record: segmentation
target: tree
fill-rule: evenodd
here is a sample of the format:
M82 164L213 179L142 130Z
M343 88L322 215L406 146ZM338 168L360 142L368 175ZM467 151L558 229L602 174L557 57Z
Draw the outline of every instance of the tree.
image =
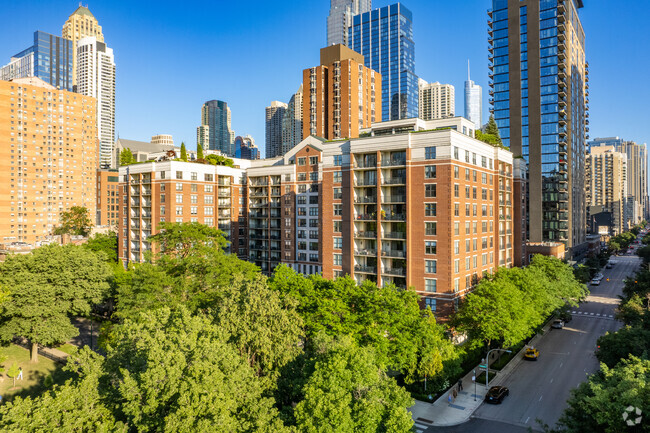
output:
M64 370L75 374L75 378L69 380L63 385L55 385L53 389L49 390L34 398L26 398L16 397L10 402L0 405L0 430L6 432L45 431L58 433L77 432L119 432L126 433L128 430L122 422L117 421L100 394L100 378L103 371L102 366L103 358L86 348L81 349L77 354L71 356Z
M501 144L499 129L496 123L495 119L493 115L491 115L485 129L485 133L491 135L495 136L499 138L499 144Z
M234 162L232 159L222 156L223 155L210 154L205 158L208 163L214 165L221 165L225 166L234 167Z
M392 432L404 432L411 431L413 421L407 409L412 403L412 399L404 389L398 386L394 379L390 378L376 361L374 351L371 347L358 348L350 337L344 337L337 340L322 336L316 339L318 348L314 371L304 387L304 399L297 404L294 411L298 430L307 433L323 433Z
M93 225L90 218L88 209L82 206L73 206L67 211L61 212L60 219L61 225L54 230L54 234L60 235L63 234L67 234L85 237L89 235Z
M120 158L119 165L122 166L127 166L132 164L136 162L135 158L132 152L129 148L124 148L120 153Z
M629 406L640 409L644 415L650 412L650 361L641 359L631 356L613 368L601 363L601 370L590 377L588 381L580 384L577 389L572 390L568 403L568 407L560 418L557 431L568 433L597 432L627 432L629 428L625 423L623 416ZM650 432L650 423L642 423L634 431L645 432ZM636 413L632 413L632 419L636 418Z
M186 147L183 141L181 144L180 155L180 159L183 161L188 162L186 161L188 160Z
M248 364L241 359L234 348L228 344L228 334L213 324L209 318L201 315L192 316L188 310L182 306L174 311L164 308L142 314L134 320L128 319L114 330L116 340L107 348L105 388L106 397L133 431L147 432L170 431L188 432L193 431L212 431L245 432L250 431L281 432L285 430L271 399L264 395L265 389Z
M13 362L9 369L8 368L7 374L9 377L13 379L13 385L15 388L16 377L20 374L20 370L16 362Z
M110 232L106 234L98 233L88 239L87 243L83 244L83 247L88 249L96 253L104 253L107 263L117 263L117 234L114 232Z
M197 143L197 159L204 159L204 157L203 146L200 144L202 143Z
M477 129L475 132L475 138L481 141L485 142L494 146L503 146L498 127L495 120L491 115L489 121L485 128L485 133Z
M627 326L613 333L608 333L598 338L598 348L596 355L599 361L611 368L616 366L621 360L626 358L631 355L647 359L650 354L650 330L637 326Z
M100 302L105 296L109 288L108 280L110 273L109 267L94 253L82 247L70 245L62 246L51 245L39 248L27 255L10 255L5 262L0 264L0 286L11 287L12 295L9 300L0 306L0 340L9 341L18 336L28 338L31 343L31 360L37 363L38 345L49 345L63 342L78 334L78 330L70 322L69 315L85 316L89 314L92 305Z

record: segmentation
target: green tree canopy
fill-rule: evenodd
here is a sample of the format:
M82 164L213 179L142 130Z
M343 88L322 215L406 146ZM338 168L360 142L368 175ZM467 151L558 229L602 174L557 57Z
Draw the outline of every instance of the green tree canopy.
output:
M12 295L8 301L0 305L0 340L9 341L17 336L29 339L32 344L32 360L37 361L37 348L38 344L49 345L66 341L72 337L78 335L78 331L70 322L69 315L89 315L92 305L101 302L108 293L110 269L96 254L82 247L70 245L62 246L49 245L39 248L27 255L10 255L5 262L0 264L0 285L10 288Z
M119 159L120 159L119 164L121 166L127 166L132 164L136 162L135 158L132 152L129 148L125 148L120 152L120 156Z
M183 161L187 162L188 159L186 147L184 142L181 143L180 154L180 159Z
M197 143L197 159L204 159L204 157L203 146L200 144L202 143Z
M307 433L335 433L407 432L411 430L413 422L407 408L414 402L403 388L399 387L394 379L390 378L375 357L374 349L370 347L359 348L350 337L343 337L337 341L323 335L316 338L317 353L314 371L304 387L304 399L295 407L295 418L299 431Z
M616 366L621 360L626 358L630 355L647 359L650 357L650 329L645 329L639 326L627 326L613 333L607 333L598 339L598 348L596 355L599 361L610 367Z
M105 234L101 233L97 233L88 239L87 243L83 244L83 247L88 249L96 253L104 253L107 262L112 263L117 263L117 234L114 232L110 232Z
M73 206L67 211L62 212L60 216L60 223L61 225L54 230L54 234L60 235L63 234L67 234L79 236L87 236L89 235L93 225L91 221L88 209L82 206Z
M216 165L220 165L225 166L234 167L234 161L231 159L221 155L211 154L209 154L205 159L209 164Z
M485 142L494 146L503 146L498 127L494 118L495 117L491 115L487 124L485 128L485 133L478 129L475 132L475 138L481 141Z
M623 419L624 411L630 406L641 409L644 415L650 412L650 361L640 359L632 356L619 363L615 368L609 368L606 364L601 364L601 371L591 376L588 381L580 384L578 388L572 391L567 408L558 423L559 427L557 431L568 433L599 432L622 432L630 430ZM650 424L644 422L633 431L650 432ZM637 417L634 413L633 419Z

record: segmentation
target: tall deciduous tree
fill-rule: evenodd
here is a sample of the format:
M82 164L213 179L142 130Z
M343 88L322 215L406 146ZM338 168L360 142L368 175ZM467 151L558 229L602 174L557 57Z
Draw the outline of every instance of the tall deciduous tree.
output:
M180 154L180 158L182 161L186 161L188 160L186 147L184 142L182 142L181 145Z
M127 166L132 164L136 162L134 156L132 152L129 148L124 148L120 153L120 158L119 165L122 166Z
M11 255L0 266L0 286L9 287L12 294L9 300L0 306L0 340L9 341L17 336L29 339L32 345L31 355L32 361L37 362L38 344L49 345L63 342L78 334L78 330L71 324L69 316L74 315L82 316L90 313L92 304L100 302L105 296L109 288L108 280L110 273L109 267L96 254L81 247L69 245L63 247L51 245L42 247L27 255Z
M110 232L105 234L101 233L98 233L88 239L87 243L83 244L83 247L88 249L96 253L102 253L106 256L106 261L110 263L117 263L117 234L114 232Z
M413 422L407 408L412 404L412 400L406 391L388 376L375 357L374 349L370 347L359 348L350 337L343 337L338 342L327 337L317 338L316 344L318 346L314 371L304 387L304 399L295 406L295 418L299 431L307 433L368 433L380 431L394 433L411 431Z
M203 146L200 144L202 143L197 143L197 158L200 159L204 159L204 155Z
M87 236L89 235L93 225L91 221L88 209L82 206L73 206L67 211L62 212L60 216L60 221L61 225L54 230L54 234L67 234L79 236Z

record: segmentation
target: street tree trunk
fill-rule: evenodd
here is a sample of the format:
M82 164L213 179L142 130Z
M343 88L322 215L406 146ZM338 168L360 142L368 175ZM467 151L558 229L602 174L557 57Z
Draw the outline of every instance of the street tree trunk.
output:
M30 361L34 363L38 363L38 343L32 342L31 345L31 356Z

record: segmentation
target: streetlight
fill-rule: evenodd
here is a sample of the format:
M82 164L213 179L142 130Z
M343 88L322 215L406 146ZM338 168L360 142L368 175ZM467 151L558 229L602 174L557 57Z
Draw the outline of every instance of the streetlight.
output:
M485 362L486 368L486 390L488 389L489 377L489 356L491 352L496 350L499 351L503 351L508 353L512 353L511 352L510 350L500 349L491 349L493 350L489 350L486 357L486 364Z

